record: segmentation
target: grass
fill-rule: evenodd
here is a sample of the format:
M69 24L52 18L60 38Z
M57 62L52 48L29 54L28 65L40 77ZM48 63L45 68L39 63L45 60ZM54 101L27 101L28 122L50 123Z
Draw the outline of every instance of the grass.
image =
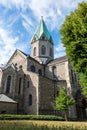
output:
M4 120L0 121L0 130L87 130L87 122L67 122L63 121L65 122L57 121L42 121L28 120L30 121L26 120L11 120L13 121L9 120L11 121L7 120Z

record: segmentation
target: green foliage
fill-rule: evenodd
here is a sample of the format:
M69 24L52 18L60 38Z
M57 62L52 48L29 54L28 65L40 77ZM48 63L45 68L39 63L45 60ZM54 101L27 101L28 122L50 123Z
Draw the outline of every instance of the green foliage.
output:
M62 42L66 48L66 51L68 59L70 60L73 67L76 72L78 73L80 81L80 84L85 87L86 86L87 88L87 2L83 2L78 4L78 8L68 16L66 16L66 18L60 30L61 35L62 33L62 39L61 37ZM82 76L83 74L83 78Z
M65 88L62 87L61 89L60 87L59 94L56 98L55 101L55 109L57 110L61 110L65 112L65 120L67 121L68 120L68 116L67 112L69 107L70 106L74 104L74 100L72 99L71 98L66 92Z
M55 109L58 110L64 110L62 111L68 110L69 106L73 105L74 104L74 100L70 98L69 94L68 96L65 90L65 88L60 88L59 93L60 94L56 97L55 104L56 104Z
M80 79L80 81L79 79L81 86L82 84L82 88L83 92L82 90L83 95L87 98L87 74L86 73L84 74L85 73L80 73L79 75Z
M0 116L0 120L54 120L61 121L65 119L63 118L58 116L50 115L20 115L6 114L1 114Z

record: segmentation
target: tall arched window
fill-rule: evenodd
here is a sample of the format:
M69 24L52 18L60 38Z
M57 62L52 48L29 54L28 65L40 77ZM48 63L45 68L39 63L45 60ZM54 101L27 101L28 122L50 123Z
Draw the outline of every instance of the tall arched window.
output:
M53 78L56 78L57 74L57 70L55 66L54 65L52 69L53 73Z
M35 72L35 68L32 64L31 66L31 71L34 72Z
M22 79L20 76L19 81L19 86L18 93L19 95L21 91L21 87Z
M10 91L11 80L11 76L8 76L7 79L6 89L6 93L9 93Z
M42 70L40 68L38 71L39 75L42 75Z
M29 98L29 106L33 105L32 104L32 95L30 93Z
M45 55L46 53L46 49L44 45L42 45L41 52L42 55Z
M53 55L52 48L50 48L50 55L52 58Z
M34 47L33 54L33 56L36 56L36 47Z
M30 84L29 80L28 82L27 80L27 88L29 88Z

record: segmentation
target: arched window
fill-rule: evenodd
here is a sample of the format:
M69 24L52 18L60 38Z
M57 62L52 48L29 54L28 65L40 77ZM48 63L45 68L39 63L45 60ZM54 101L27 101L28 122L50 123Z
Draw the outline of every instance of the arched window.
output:
M44 34L41 38L43 41L45 38Z
M21 87L22 79L20 76L19 81L19 86L18 93L19 95L21 91Z
M6 89L6 93L9 93L10 91L11 80L11 76L8 76L7 79Z
M30 84L29 80L28 82L27 80L27 88L29 88Z
M21 70L23 66L21 65L19 67Z
M36 56L36 47L34 47L33 54L33 56Z
M46 53L46 49L44 45L42 45L41 52L42 55L45 55Z
M42 75L42 70L40 68L38 71L39 75Z
M52 58L53 55L52 48L50 48L50 55Z
M55 66L54 65L52 69L53 73L53 78L56 78L57 74L57 70Z
M29 106L33 105L32 104L32 95L30 93L29 98Z
M32 64L31 66L31 71L34 72L35 72L35 68Z

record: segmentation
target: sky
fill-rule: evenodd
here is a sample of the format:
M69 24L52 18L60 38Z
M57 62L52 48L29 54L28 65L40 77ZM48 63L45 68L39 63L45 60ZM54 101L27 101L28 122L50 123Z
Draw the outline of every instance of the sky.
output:
M18 49L26 53L26 54L30 54L30 50L31 40L33 36L37 26L39 24L41 17L42 16L49 31L53 39L54 45L54 56L55 58L60 57L65 55L65 48L64 48L62 43L61 42L61 36L59 32L60 28L64 21L66 16L70 14L70 12L75 10L77 7L79 2L82 2L83 0L0 0L0 65L5 64L9 59L16 49ZM85 1L87 2L87 0L84 0Z

